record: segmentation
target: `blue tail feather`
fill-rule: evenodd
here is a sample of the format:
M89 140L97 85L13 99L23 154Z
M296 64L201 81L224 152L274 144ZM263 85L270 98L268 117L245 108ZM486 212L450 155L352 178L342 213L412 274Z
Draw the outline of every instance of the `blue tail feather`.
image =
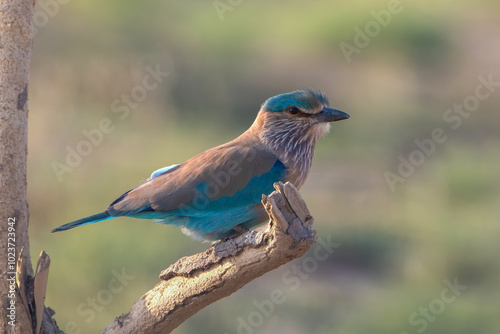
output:
M109 219L116 218L106 213L108 212L103 212L96 214L77 220L63 225L52 230L52 232L56 232L63 231L79 226L93 223Z

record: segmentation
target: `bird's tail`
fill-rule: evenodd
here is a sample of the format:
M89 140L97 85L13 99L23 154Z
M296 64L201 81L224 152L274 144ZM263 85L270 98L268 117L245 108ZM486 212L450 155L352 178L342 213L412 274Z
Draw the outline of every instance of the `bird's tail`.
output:
M116 218L106 213L108 212L103 212L96 214L77 220L63 225L52 230L52 232L56 232L63 231L79 226L93 223L109 219Z

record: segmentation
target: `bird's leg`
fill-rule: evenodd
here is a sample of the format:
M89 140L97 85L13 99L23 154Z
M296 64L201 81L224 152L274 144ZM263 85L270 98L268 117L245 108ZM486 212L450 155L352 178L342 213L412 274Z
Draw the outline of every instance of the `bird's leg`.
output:
M249 231L249 229L248 229L242 225L235 225L237 226L233 227L232 231L235 231L223 239L224 241L228 241L237 237ZM222 242L222 239L221 240Z
M242 225L238 224L240 225L236 225L233 229L237 234L238 235L240 235L249 231L249 229L248 229Z

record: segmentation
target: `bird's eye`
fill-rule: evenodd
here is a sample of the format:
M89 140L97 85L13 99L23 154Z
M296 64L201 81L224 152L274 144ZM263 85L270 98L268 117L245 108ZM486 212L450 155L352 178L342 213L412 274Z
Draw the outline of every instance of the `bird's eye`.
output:
M292 115L295 115L299 113L301 111L296 107L292 106L292 107L287 108L287 112Z

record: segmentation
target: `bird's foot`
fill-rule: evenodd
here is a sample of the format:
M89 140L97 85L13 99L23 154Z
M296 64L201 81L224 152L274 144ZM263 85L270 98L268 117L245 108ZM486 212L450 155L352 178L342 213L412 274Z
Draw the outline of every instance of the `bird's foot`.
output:
M219 240L222 241L228 241L233 239L249 231L250 230L246 228L242 225L236 225L231 231L231 233L223 239Z
M248 229L242 225L237 225L232 229L238 234L236 235L240 235L249 231L249 229Z

